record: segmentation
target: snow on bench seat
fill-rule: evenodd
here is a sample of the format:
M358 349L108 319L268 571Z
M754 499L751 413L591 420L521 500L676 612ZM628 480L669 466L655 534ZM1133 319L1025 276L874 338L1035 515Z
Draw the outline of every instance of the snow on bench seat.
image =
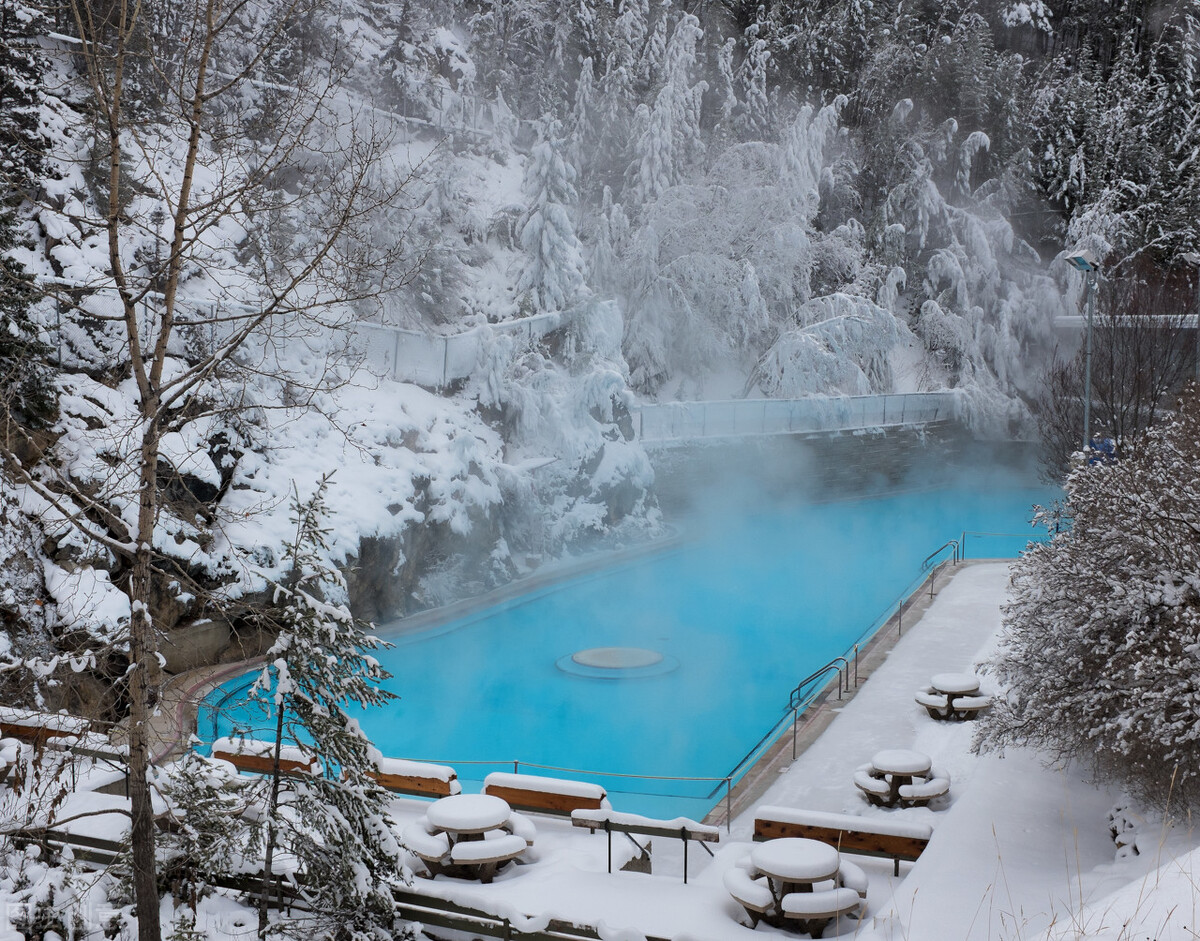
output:
M784 837L798 837L819 840L844 852L894 859L897 875L900 860L915 861L925 848L933 834L929 824L765 805L756 809L755 816L754 840L758 841Z
M956 711L978 711L987 708L991 705L992 698L987 695L976 695L974 696L964 696L956 697L953 703L953 709Z
M382 787L392 792L424 796L444 797L461 793L461 786L454 768L444 765L378 756L375 760L376 771L368 774Z
M752 918L757 914L765 913L773 907L773 897L766 881L753 878L744 868L735 866L723 873L723 884L732 897L748 911Z
M606 824L613 830L657 836L681 837L686 829L687 838L705 842L719 842L720 832L718 828L702 824L686 817L679 817L669 820L646 817L635 814L617 812L610 809L576 809L570 813L573 825L587 828L593 832L598 829L604 829Z
M450 851L449 839L445 833L430 834L422 820L406 825L401 834L401 843L410 851L423 860L427 861L442 862Z
M861 899L865 900L869 884L868 879L863 869L856 864L842 857L839 861L838 881L841 885L856 892Z
M534 843L536 838L536 828L534 824L530 819L519 813L513 812L510 816L507 826L511 833L525 840L526 844L531 847Z
M783 896L780 907L785 917L806 919L836 917L841 914L857 910L860 906L861 900L857 892L848 888L840 887L809 892L794 892Z
M950 786L950 779L947 773L938 769L932 769L930 778L925 781L900 786L898 790L901 801L905 803L925 803L948 793Z
M480 840L462 841L455 844L451 850L451 859L454 864L478 864L492 862L503 862L520 856L528 848L525 840L515 835L505 834Z
M602 786L588 782L503 772L494 772L485 777L483 793L503 799L512 807L522 810L562 815L570 815L575 809L601 809L607 807L606 792Z
M927 709L934 718L942 717L946 714L948 700L946 694L932 692L928 690L919 690L914 697L916 702Z
M871 766L865 765L856 770L853 777L853 782L858 789L870 794L886 798L890 793L890 785L886 780L872 776L867 769Z
M212 742L212 758L228 761L240 770L272 774L274 766L275 742L245 738L221 737ZM295 745L284 745L280 747L279 762L281 773L296 773L319 774L322 768L316 756Z

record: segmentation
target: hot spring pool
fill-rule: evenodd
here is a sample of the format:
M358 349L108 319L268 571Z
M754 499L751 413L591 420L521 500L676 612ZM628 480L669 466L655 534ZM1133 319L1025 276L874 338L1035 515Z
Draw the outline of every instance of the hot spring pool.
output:
M530 773L585 777L526 765L678 778L721 778L732 773L756 742L785 715L790 691L813 670L869 638L922 577L921 564L931 552L966 531L966 557L1015 557L1035 533L1028 523L1031 506L1055 498L1048 489L989 479L986 486L940 489L821 504L781 504L770 511L710 517L675 548L573 578L417 633L383 625L376 632L396 646L379 654L400 700L358 717L384 755L453 764L467 791L492 770L512 770L516 760ZM703 817L724 795L723 783L591 776L605 785L615 809L650 815ZM243 676L212 693L201 711L199 735L215 737L232 729L273 729L274 722L241 701L251 679Z

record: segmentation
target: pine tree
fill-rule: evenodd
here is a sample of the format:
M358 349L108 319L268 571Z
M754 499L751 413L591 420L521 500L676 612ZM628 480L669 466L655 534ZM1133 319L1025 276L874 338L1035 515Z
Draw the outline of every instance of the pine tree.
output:
M293 497L294 540L286 545L289 578L274 587L278 637L266 656L266 664L252 688L252 695L270 698L275 717L275 773L270 776L265 825L264 895L260 913L260 937L267 930L266 900L269 896L273 858L277 848L292 853L303 863L301 889L313 914L313 926L289 920L287 929L311 939L314 926L321 937L376 939L391 935L394 905L389 890L398 877L398 846L391 832L386 812L387 794L369 777L377 754L346 708L379 706L395 696L377 685L390 676L367 651L379 648L382 642L366 633L345 604L346 581L329 561L326 494L332 475L325 475L310 498ZM285 741L298 742L318 755L322 770L311 776L290 776L285 783L279 772L279 756Z
M696 17L685 13L676 25L668 45L664 67L665 79L646 121L639 130L634 147L634 159L627 173L633 202L644 204L674 185L704 149L700 133L701 100L707 88L707 82L692 83L692 75L696 62L696 47L703 34Z
M34 36L47 25L39 9L21 0L0 0L0 203L0 423L36 424L51 419L54 411L51 374L47 361L50 349L40 338L28 312L39 297L34 281L11 253L21 244L18 214L29 205L47 170L43 154L46 144L39 126L44 63L34 49Z
M566 310L575 304L584 289L584 265L582 251L567 208L576 202L577 196L574 188L575 172L565 158L562 141L547 139L534 146L527 169L524 186L528 201L528 209L519 232L520 243L528 257L517 284L519 291L528 292L536 308L543 311Z
M198 903L211 893L211 879L235 872L235 864L246 858L261 836L258 822L245 813L253 789L258 782L239 774L231 766L188 750L182 759L165 769L159 791L166 801L172 826L165 833L159 845L161 879L170 885L174 898L188 909L190 915L187 919L194 925Z
M770 102L768 94L768 68L772 58L767 41L758 37L759 26L755 24L748 31L749 48L736 74L742 91L742 109L739 122L742 133L747 139L765 139L771 125Z

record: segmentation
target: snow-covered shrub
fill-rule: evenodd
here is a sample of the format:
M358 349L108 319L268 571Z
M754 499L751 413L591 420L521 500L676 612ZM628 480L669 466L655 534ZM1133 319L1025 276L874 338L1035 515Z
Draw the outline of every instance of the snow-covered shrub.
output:
M1131 795L1156 807L1200 804L1200 769L1195 762L1200 732L1200 487L1200 402L1192 394L1177 418L1132 445L1119 463L1081 466L1067 480L1069 527L1027 553L1015 564L1001 647L986 668L1006 688L981 726L979 746L1032 745L1058 761L1077 759L1091 766L1099 777L1117 780Z

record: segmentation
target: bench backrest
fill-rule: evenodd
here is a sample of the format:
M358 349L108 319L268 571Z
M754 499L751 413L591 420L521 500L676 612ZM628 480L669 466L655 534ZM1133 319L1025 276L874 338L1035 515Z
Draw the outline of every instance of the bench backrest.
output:
M228 761L240 770L269 774L273 773L274 765L274 758L270 755L260 755L226 751L214 749L212 753L212 758ZM281 757L279 763L281 773L292 773L311 774L315 770L316 764L315 760L305 761Z
M382 787L391 792L421 796L441 797L454 795L461 792L461 787L455 775L449 778L424 776L416 774L393 774L381 772L366 772L372 778Z
M514 809L568 816L576 809L601 809L603 798L488 784L483 788L483 793L502 798Z
M866 826L824 826L759 818L755 820L754 840L759 841L785 837L796 837L818 840L841 850L853 853L912 861L917 859L928 843L928 838L923 838L873 832Z

